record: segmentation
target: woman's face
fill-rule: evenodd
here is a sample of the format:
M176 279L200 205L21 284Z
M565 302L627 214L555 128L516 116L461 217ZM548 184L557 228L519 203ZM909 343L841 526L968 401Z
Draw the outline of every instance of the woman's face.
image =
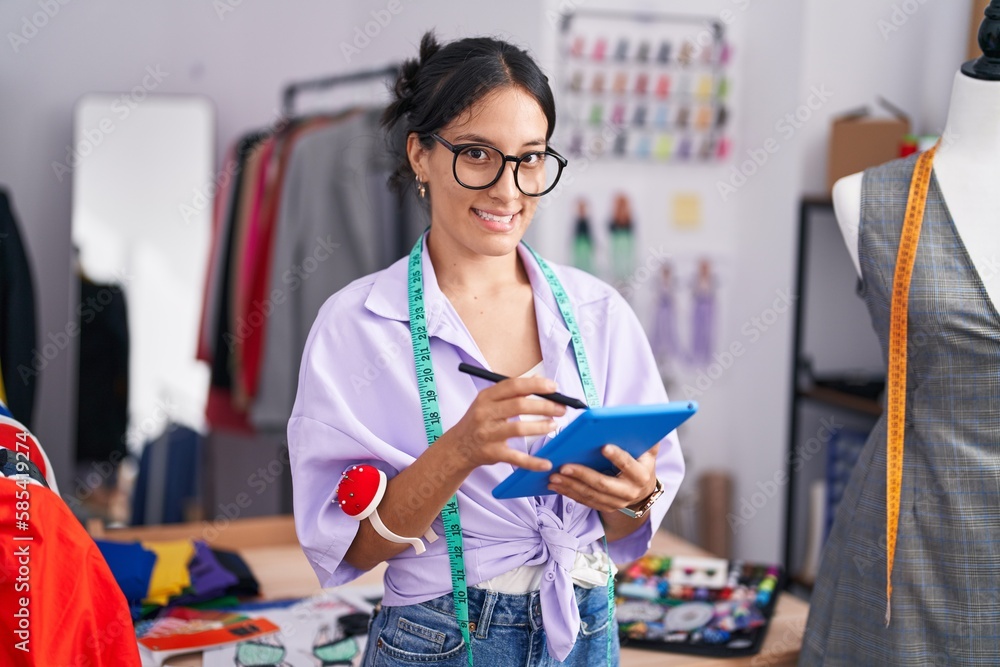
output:
M513 173L515 163L507 162L499 181L485 190L472 190L459 185L453 174L453 153L437 141L431 149L422 148L415 135L410 135L408 149L412 166L419 178L427 183L431 201L431 218L436 244L441 240L453 249L475 255L502 256L513 252L530 224L540 198L525 196L516 186ZM477 143L494 146L507 155L520 156L528 152L546 149L548 122L540 106L531 95L517 87L506 87L491 92L436 133L452 144Z

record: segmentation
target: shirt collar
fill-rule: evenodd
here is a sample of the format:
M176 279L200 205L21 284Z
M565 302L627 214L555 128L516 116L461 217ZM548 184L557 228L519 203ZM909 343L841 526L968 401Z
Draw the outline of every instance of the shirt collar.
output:
M561 353L569 342L570 335L560 312L555 296L533 254L522 242L517 249L532 287L536 317L547 377L555 377ZM439 287L428 251L425 232L421 258L424 283L424 298L427 315L428 335L441 338L470 352L476 347L470 339L466 328ZM409 322L408 281L409 256L405 256L377 275L364 305L369 311L384 318L405 322ZM579 306L607 297L604 292L592 290L587 293L577 293L566 285L566 275L561 280L569 293L573 310L579 319Z

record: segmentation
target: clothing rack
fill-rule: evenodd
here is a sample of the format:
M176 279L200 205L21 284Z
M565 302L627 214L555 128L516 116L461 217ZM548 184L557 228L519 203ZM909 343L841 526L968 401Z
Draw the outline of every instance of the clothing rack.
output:
M294 104L296 96L303 91L321 90L345 84L355 83L372 79L394 77L398 75L400 68L399 64L392 64L378 69L366 70L351 73L295 82L288 84L283 91L283 114L285 118L292 118L294 111Z
M396 79L401 69L401 64L390 64L380 68L365 70L290 83L284 87L282 111L284 119L289 119L293 117L295 109L295 98L300 92L323 90L346 84L351 84L378 79ZM399 225L398 232L399 246L397 250L401 257L410 251L405 239L405 231L408 225L404 215L405 208L404 196L400 194L397 198L397 205Z

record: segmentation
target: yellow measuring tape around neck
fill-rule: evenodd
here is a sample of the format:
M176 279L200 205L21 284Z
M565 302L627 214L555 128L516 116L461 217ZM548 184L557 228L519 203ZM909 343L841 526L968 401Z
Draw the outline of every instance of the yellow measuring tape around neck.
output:
M918 158L912 177L903 227L899 244L893 282L890 315L887 418L886 521L887 553L886 588L887 603L885 620L887 628L891 618L892 575L898 532L903 465L907 369L908 301L911 280L937 145Z

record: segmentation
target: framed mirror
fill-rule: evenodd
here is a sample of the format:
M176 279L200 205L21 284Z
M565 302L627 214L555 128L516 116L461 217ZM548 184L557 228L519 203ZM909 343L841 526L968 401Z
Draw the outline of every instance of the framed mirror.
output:
M75 107L73 153L66 160L73 177L72 239L77 258L72 288L79 297L68 331L75 328L79 341L77 380L76 476L66 498L79 516L126 524L132 515L131 491L136 479L134 466L121 467L127 452L140 458L145 446L177 427L196 433L202 430L209 377L207 365L196 360L196 346L210 246L214 157L214 109L207 99L193 96L86 94ZM141 485L156 484L155 477L138 475Z

